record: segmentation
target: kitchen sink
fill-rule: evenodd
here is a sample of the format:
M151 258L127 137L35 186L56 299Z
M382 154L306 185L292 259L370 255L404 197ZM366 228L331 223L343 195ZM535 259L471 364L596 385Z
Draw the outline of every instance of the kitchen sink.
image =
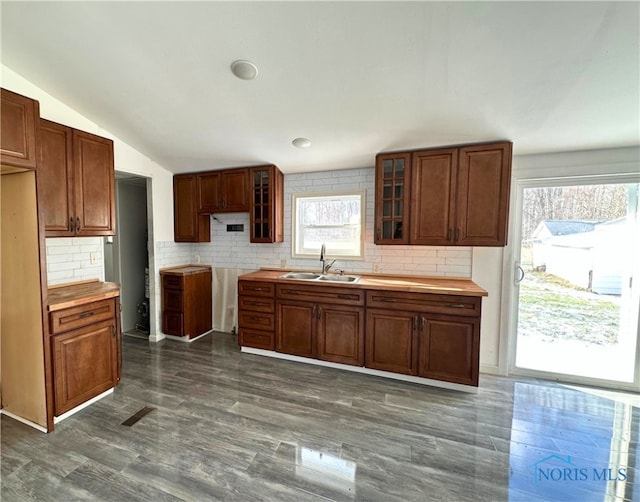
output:
M359 276L339 275L323 275L319 277L319 281L338 282L353 283L357 282L360 278Z
M290 272L280 277L286 279L309 280L318 280L321 276L320 274L310 273L294 272Z
M329 274L321 274L302 272L290 272L279 277L285 279L328 282L351 283L356 283L360 278L360 276Z

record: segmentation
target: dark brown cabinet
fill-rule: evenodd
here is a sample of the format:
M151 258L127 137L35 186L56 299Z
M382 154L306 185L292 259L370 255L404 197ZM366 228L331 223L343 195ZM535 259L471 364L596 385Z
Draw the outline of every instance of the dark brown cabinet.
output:
M251 203L250 208L250 243L270 243L283 242L284 237L283 226L283 198L284 182L283 173L275 166L270 165L250 168Z
M39 198L43 206L46 237L91 236L115 235L115 181L113 147L113 142L109 139L74 129L48 120L40 119L39 156L39 172L42 180Z
M0 93L1 100L0 111L1 128L0 143L0 165L28 169L36 169L37 165L38 124L39 116L39 103L32 99L1 88Z
M277 285L276 292L276 350L285 353L352 365L362 366L364 358L364 292L357 290L346 290L341 288L295 285Z
M238 281L238 342L240 346L245 346L268 350L275 350L275 284L269 283Z
M474 386L478 386L481 299L477 297L415 293L368 291L367 298L367 311L367 332L366 367Z
M162 285L162 331L169 335L193 338L212 330L212 276L211 267L202 265L188 265L160 270Z
M367 314L367 324L366 357L365 366L374 369L412 375L417 375L417 339L414 332L416 325L416 314L399 311L368 309Z
M185 175L175 175L173 179L174 215L174 238L175 242L210 242L210 218L209 214L200 214L197 209L197 186L198 182L197 175L193 174L187 174Z
M55 405L55 415L59 416L75 407L117 385L120 379L121 366L120 361L119 306L117 297L84 304L55 311L50 313L50 326L53 363L53 374Z
M505 246L507 241L508 209L509 201L512 145L509 141L486 144L470 145L416 151L379 154L376 159L375 244L448 245L481 246Z
M248 168L238 168L197 174L197 211L203 213L240 212L247 212L249 209L249 172Z
M250 212L250 243L271 243L283 241L283 176L276 166L268 165L249 168L241 168L176 175L174 177L174 241L179 242L211 242L210 214L229 212Z

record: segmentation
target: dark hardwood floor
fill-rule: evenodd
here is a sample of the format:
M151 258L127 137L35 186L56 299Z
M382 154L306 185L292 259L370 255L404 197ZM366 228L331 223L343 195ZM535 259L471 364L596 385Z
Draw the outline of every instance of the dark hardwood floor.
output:
M189 344L166 340L156 344L126 337L123 342L123 379L116 392L58 424L52 434L43 434L5 416L1 420L1 502L94 500L117 501L254 501L360 500L365 501L640 501L638 442L640 434L640 412L635 395L606 394L541 381L481 376L478 395L442 390L369 376L240 353L232 334L214 333Z

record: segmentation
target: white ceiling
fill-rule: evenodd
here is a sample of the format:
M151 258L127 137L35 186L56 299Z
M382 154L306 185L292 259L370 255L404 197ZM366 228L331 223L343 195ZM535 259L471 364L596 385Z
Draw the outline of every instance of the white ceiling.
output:
M2 63L175 173L275 162L285 173L372 166L376 152L500 139L512 139L517 154L638 145L640 141L640 3L601 2L280 2L16 2L1 1ZM235 59L250 59L260 70L254 81L239 81L228 68ZM308 150L295 149L290 142L297 136L309 137L314 145Z

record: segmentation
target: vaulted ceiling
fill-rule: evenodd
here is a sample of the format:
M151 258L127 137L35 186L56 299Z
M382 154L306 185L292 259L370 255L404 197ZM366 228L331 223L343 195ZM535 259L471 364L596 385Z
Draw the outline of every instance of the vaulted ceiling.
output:
M376 152L501 139L512 139L517 154L638 145L640 133L640 4L636 2L106 2L1 2L1 59L5 65L175 173L275 162L285 173L372 166ZM260 69L254 81L238 80L230 71L231 62L248 58ZM300 136L312 139L311 149L296 149L290 142Z

